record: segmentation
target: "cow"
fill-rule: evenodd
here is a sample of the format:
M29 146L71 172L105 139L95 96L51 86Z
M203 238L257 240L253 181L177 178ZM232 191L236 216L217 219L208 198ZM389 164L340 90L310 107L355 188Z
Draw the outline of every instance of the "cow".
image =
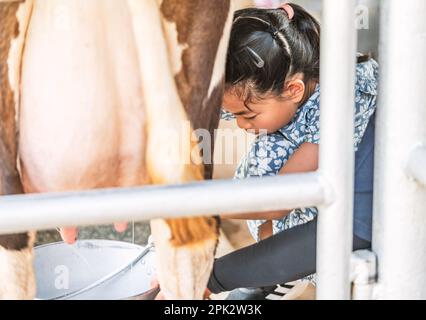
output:
M128 187L152 184L176 184L212 178L212 165L204 162L196 141L190 141L187 153L175 148L165 134L166 130L180 132L182 123L190 122L190 130L207 129L212 134L218 123L224 87L224 68L233 12L230 0L90 0L0 0L0 195L70 191L114 187ZM211 271L218 235L218 219L211 217L150 221L156 248L157 274L164 296L169 299L201 299ZM35 283L32 263L35 231L21 234L0 235L0 299L32 299L35 295ZM191 161L183 161L186 155Z

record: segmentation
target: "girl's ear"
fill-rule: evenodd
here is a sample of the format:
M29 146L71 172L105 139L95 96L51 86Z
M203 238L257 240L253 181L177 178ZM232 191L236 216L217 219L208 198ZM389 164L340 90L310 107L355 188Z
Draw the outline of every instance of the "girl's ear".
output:
M302 100L304 96L305 92L305 85L303 81L299 79L294 79L296 80L291 80L286 83L284 90L284 95L287 99L291 100L295 103L300 103Z

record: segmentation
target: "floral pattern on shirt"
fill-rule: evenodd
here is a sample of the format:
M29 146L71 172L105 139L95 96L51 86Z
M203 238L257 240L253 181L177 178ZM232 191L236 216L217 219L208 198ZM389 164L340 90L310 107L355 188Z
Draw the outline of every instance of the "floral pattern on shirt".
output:
M256 178L276 175L300 146L306 142L318 144L320 140L320 86L318 85L313 94L304 105L299 108L294 118L290 123L273 134L261 135L257 137L248 153L241 161L235 174L236 179ZM355 131L354 148L357 150L366 130L370 119L376 110L376 106L379 65L371 58L369 61L357 64L356 69L355 108ZM294 210L285 218L273 221L273 230L274 234L305 223L314 219L318 212L316 208L300 208ZM251 234L259 242L259 227L267 221L261 220L249 220L248 224ZM232 114L222 111L222 118L230 120L235 118Z

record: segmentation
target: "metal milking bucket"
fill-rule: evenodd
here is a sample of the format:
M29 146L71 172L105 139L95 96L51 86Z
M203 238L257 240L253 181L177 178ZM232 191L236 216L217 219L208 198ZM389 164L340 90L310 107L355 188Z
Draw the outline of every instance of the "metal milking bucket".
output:
M154 273L154 248L152 242L145 247L129 243L105 240L82 240L71 246L62 242L44 245L35 248L35 267L37 288L36 299L47 300L87 300L91 299L102 300L134 299L141 300L153 300L158 292L158 288L152 289L150 284Z

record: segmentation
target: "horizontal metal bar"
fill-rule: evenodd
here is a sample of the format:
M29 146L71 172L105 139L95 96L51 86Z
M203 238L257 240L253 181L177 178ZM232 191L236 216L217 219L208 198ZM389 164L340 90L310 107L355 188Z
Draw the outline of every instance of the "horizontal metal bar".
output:
M415 179L424 186L426 187L426 147L424 146L420 146L410 153L410 154L407 166L407 171L410 177L414 178Z
M0 234L8 234L33 230L43 230L62 226L106 224L121 221L138 221L162 218L172 218L196 216L218 215L225 213L245 213L286 209L315 206L324 203L326 191L318 173L307 173L273 177L238 180L208 181L172 186L148 186L135 188L94 190L82 192L58 193L4 196L0 198Z

